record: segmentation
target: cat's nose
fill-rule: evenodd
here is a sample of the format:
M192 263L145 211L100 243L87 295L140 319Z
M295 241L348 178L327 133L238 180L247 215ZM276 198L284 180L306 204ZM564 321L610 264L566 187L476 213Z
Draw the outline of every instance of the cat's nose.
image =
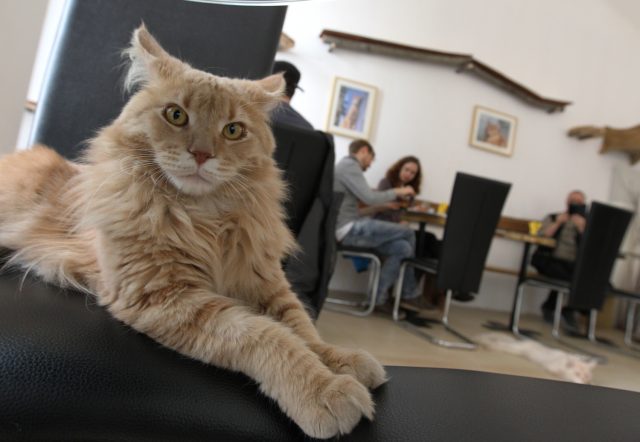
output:
M205 163L208 159L212 158L212 157L211 153L203 151L197 150L189 150L189 151L193 156L197 164L197 165L201 165Z

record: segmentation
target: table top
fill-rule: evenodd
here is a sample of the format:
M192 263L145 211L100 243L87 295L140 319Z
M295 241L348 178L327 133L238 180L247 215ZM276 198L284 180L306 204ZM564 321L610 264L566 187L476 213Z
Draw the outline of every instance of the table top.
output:
M550 247L555 247L556 243L556 239L528 234L528 224L530 220L523 219L505 216L501 216L495 236L510 240ZM446 215L435 212L414 210L409 209L403 212L402 219L405 221L412 222L425 223L440 226L445 226L447 217Z

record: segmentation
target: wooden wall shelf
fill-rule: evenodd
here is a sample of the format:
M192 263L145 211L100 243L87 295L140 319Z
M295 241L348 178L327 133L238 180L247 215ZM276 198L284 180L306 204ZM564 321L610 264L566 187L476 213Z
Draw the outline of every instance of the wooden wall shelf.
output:
M452 65L458 73L467 72L474 74L478 77L494 85L515 95L530 104L543 109L550 113L564 110L564 107L571 104L571 102L545 98L509 78L503 74L478 60L474 59L472 55L446 52L416 47L374 39L357 35L329 30L323 30L320 36L324 43L328 43L330 52L337 48L341 48L408 59Z

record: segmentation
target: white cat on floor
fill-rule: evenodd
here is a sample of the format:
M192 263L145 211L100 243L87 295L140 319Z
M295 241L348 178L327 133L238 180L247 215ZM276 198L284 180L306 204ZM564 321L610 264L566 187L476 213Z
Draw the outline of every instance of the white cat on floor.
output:
M512 354L524 357L535 363L540 365L551 373L556 375L565 380L577 383L585 384L590 382L592 378L592 371L597 363L593 360L588 360L581 356L545 346L542 344L530 339L519 340L509 335L502 333L488 333L476 337L476 341L485 347L491 350L501 351Z

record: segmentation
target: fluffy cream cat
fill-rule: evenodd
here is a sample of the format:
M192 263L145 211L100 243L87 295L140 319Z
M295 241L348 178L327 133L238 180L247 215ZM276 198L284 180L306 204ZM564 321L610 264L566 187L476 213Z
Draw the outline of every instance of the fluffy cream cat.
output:
M374 408L369 391L386 381L383 368L369 353L337 348L323 342L283 274L280 260L294 248L294 241L283 220L284 185L272 158L275 143L269 125L269 112L279 101L285 83L279 74L257 81L222 78L197 70L168 55L142 25L134 34L127 54L131 60L126 86L140 89L130 100L118 118L93 139L81 164L70 163L48 148L38 147L0 159L0 245L16 250L11 262L31 269L48 281L89 291L118 319L163 344L192 358L248 374L308 436L326 438L350 432L363 416L372 419Z
M477 341L489 349L494 350L501 351L524 357L533 362L541 366L551 373L556 375L565 380L577 383L586 384L590 383L592 378L592 370L598 364L593 360L584 358L579 355L548 347L531 339L527 339L519 340L512 336L501 333L488 333L475 337Z

